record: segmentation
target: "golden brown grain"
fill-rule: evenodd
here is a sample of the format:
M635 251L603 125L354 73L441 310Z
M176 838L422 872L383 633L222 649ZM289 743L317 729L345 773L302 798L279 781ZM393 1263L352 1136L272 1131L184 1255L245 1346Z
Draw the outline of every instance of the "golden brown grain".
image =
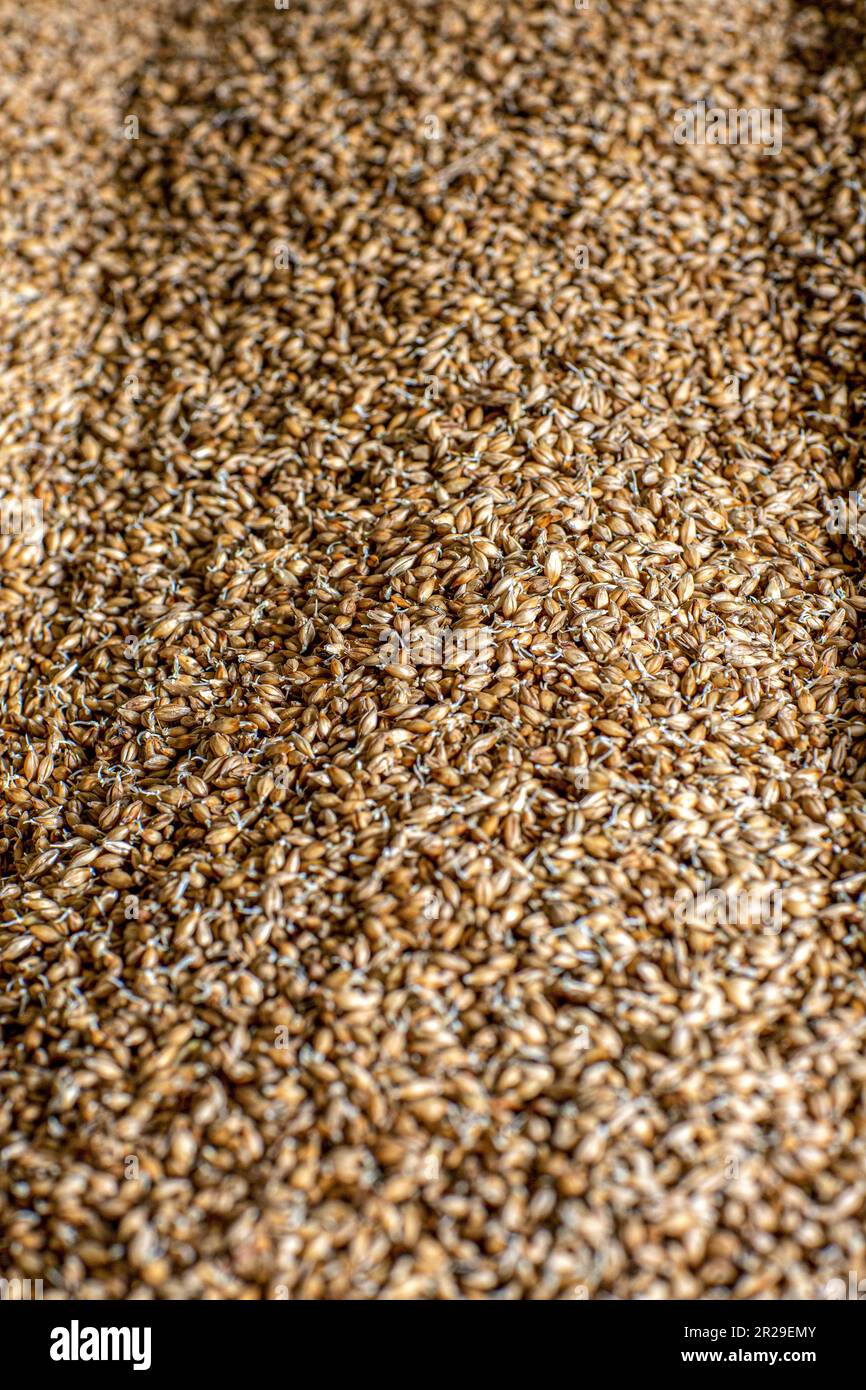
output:
M11 174L0 191L0 479L5 494L42 500L44 537L0 536L2 786L0 1220L5 1276L39 1277L56 1298L319 1298L818 1297L829 1278L866 1273L862 922L866 903L862 558L826 524L829 504L857 484L864 398L864 10L861 2L809 6L542 2L198 3L4 5L0 145ZM783 151L675 145L672 113L697 97L785 109ZM720 922L697 906L715 891L727 906ZM739 908L772 902L772 920Z

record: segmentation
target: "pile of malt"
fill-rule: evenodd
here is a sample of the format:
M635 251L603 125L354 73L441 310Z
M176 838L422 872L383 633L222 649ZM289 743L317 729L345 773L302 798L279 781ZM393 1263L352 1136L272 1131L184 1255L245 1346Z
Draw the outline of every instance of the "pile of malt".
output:
M0 1276L43 1278L46 1296L69 1298L821 1298L829 1279L866 1274L865 718L862 556L827 518L859 478L866 353L866 6L607 0L467 0L319 0L65 5L0 3L0 150L11 172L0 193L0 492L42 501L45 536L0 539ZM676 144L675 112L695 101L784 111L783 148Z

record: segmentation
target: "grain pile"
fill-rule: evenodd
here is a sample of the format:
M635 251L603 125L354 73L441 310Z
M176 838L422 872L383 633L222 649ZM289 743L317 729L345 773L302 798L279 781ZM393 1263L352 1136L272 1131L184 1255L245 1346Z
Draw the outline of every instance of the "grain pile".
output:
M0 145L12 175L1 190L0 485L43 502L44 538L2 538L2 678L0 1275L41 1277L50 1296L97 1298L821 1297L828 1279L866 1273L866 994L862 950L866 861L862 558L826 524L829 503L856 486L864 393L864 4L744 4L374 1L118 6L3 3ZM694 100L784 109L784 149L675 145L674 111ZM729 905L718 920L699 907L713 891Z

